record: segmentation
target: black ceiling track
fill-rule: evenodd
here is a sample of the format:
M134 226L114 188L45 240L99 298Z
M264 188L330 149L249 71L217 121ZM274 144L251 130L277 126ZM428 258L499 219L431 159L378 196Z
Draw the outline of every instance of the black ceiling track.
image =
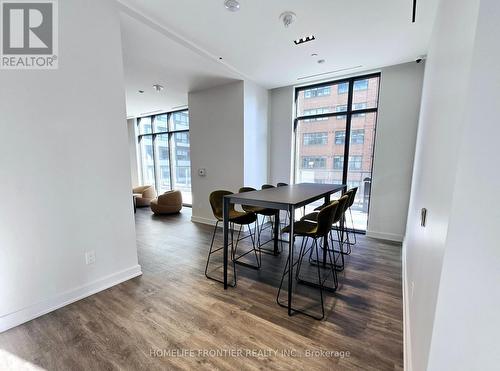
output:
M416 21L416 16L417 4L417 0L413 0L413 10L412 19L412 23L415 23Z

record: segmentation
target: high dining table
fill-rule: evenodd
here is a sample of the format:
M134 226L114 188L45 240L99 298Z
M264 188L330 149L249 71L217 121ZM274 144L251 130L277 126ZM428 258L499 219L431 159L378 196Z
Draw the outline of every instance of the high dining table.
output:
M230 204L236 204L262 207L277 210L277 214L281 210L285 210L289 212L289 221L290 229L288 265L289 266L288 283L288 315L293 315L292 302L293 270L294 243L294 222L295 210L320 199L324 198L324 202L329 202L332 194L346 190L346 185L340 184L325 184L301 183L299 184L241 193L224 196L223 209L224 235L223 260L224 289L228 288L228 265L229 223L229 214ZM279 223L275 222L274 242L275 252L278 245L278 234ZM326 240L323 255L323 259L326 263Z

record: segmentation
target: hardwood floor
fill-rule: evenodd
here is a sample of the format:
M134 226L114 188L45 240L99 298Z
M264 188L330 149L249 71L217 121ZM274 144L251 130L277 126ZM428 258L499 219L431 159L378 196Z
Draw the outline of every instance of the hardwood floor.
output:
M206 369L349 370L401 370L403 366L401 247L361 236L347 260L345 271L339 274L340 287L336 294L325 294L326 320L317 321L302 315L288 316L286 310L276 304L276 294L287 253L278 257L262 254L263 268L259 271L237 266L238 286L224 291L220 284L204 278L206 258L213 228L190 222L190 209L184 209L181 215L155 217L146 209L138 209L136 216L138 252L143 275L0 334L0 349L47 370L116 370ZM309 288L302 295L297 294L297 305L313 303L317 309L319 291ZM218 233L219 244L222 234Z

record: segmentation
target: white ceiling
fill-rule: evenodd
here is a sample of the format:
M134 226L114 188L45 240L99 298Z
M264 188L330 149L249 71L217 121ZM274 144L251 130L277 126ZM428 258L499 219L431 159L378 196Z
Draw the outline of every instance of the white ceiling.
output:
M166 36L157 30L126 14L121 13L121 21L126 97L127 117L143 116L149 113L174 110L186 105L188 92L224 84L232 81L239 76L216 61L211 60L199 54ZM158 83L166 88L160 92L156 92L152 85ZM138 91L143 90L143 95Z
M297 78L360 66L356 69L321 75L325 78L406 62L426 53L438 0L418 0L417 23L411 24L412 0L240 0L241 10L234 13L225 10L222 0L120 0L127 15L122 15L122 28L124 48L128 114L135 115L142 110L169 109L173 106L187 103L187 92L228 82L232 79L250 79L267 88L271 88L307 82L319 78L301 79ZM297 13L297 21L286 29L279 20L279 16L285 9ZM316 40L296 47L292 40L314 33ZM162 83L167 87L163 93L154 95L150 85L156 82ZM147 91L141 97L135 93L141 88ZM317 59L325 59L326 63L318 64ZM319 57L311 57L311 53L317 53Z

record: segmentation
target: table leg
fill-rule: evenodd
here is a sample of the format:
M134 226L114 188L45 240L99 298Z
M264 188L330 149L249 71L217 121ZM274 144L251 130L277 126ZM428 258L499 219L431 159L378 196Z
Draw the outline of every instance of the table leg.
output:
M288 315L291 316L292 314L292 301L293 279L293 268L294 246L294 222L295 208L292 204L289 208L289 214L290 218L289 223L290 228L289 241L289 260L288 264L289 268L288 285Z
M274 255L278 255L279 253L278 243L279 237L280 217L280 212L279 209L275 215L274 226L274 232L273 230L274 236Z
M228 285L227 283L228 279L227 275L228 265L228 243L229 221L229 205L230 203L228 198L224 197L223 206L223 233L224 237L223 244L223 271L224 289L227 289Z
M328 234L324 236L323 251L323 267L326 267L327 256L328 242ZM330 202L330 195L326 195L324 200L325 204ZM319 265L319 262L318 263Z

